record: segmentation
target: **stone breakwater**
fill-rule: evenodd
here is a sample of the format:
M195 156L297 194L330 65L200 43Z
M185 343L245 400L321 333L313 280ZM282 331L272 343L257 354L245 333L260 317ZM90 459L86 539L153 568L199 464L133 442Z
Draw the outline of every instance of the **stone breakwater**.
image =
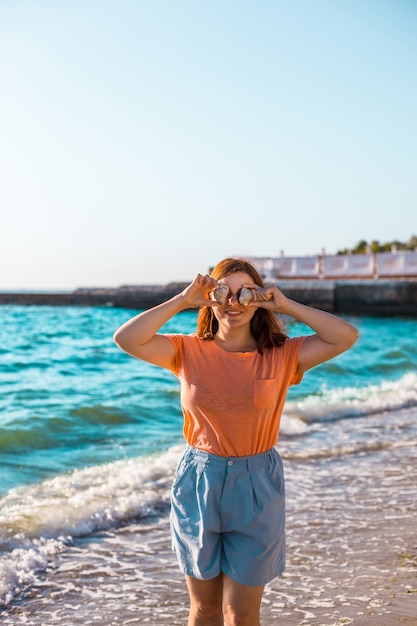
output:
M417 280L381 280L370 280L332 281L326 280L280 280L278 286L287 296L305 304L331 312L343 314L395 316L408 316L417 317ZM109 306L134 309L145 309L156 305L168 299L182 290L188 283L172 283L165 285L143 285L114 288L80 288L70 292L0 292L0 306L6 304L29 306L37 305L60 306Z

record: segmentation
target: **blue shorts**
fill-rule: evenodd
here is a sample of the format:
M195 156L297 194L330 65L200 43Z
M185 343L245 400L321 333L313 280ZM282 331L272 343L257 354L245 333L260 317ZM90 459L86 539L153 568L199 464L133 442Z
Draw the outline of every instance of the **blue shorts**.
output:
M264 585L285 570L285 494L282 461L275 448L261 454L247 457L221 457L188 446L177 466L171 492L171 527L173 546L177 554L180 569L184 574L200 579L211 579L223 572L239 583L252 586Z

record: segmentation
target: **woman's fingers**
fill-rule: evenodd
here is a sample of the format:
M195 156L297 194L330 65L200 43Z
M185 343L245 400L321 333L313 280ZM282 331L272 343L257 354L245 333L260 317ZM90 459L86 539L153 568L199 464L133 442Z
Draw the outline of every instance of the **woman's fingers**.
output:
M191 308L196 308L204 305L213 306L218 306L217 302L211 298L211 292L218 286L218 282L208 275L197 274L193 281L186 289L184 293L189 303Z

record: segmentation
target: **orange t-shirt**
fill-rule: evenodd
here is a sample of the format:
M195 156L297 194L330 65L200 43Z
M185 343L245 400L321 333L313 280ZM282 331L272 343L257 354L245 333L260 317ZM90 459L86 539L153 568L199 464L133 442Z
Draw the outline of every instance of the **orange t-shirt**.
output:
M181 402L184 419L184 435L189 445L220 456L246 456L261 453L273 447L277 442L282 411L289 386L300 382L303 374L295 375L299 352L306 337L287 339L283 346L265 350L262 356L257 350L245 353L224 351L213 341L203 339L194 335L166 335L176 348L176 364L172 371L179 378L181 385Z

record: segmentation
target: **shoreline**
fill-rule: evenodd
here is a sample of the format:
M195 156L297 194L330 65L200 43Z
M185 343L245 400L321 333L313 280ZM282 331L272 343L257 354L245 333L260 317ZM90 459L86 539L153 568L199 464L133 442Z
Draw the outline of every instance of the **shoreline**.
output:
M298 280L278 280L278 285L285 295L302 303L334 313L360 315L383 316L406 316L417 317L417 280L403 279L347 280ZM0 305L43 306L102 306L133 309L144 309L152 307L172 297L186 287L188 283L171 283L166 285L146 285L112 288L80 288L70 292L50 291L42 291L0 292Z
M283 455L287 489L287 567L283 575L266 585L261 611L261 625L310 626L417 626L417 545L415 531L415 473L417 450L415 438L365 453L298 463ZM0 613L0 618L5 626L51 626L55 624L82 626L100 621L108 626L147 624L151 626L179 626L185 624L188 610L187 592L170 544L168 510L166 506L158 516L134 520L122 526L75 540L66 552L54 556L50 567L31 588ZM405 420L416 420L417 411L413 409L404 413Z

